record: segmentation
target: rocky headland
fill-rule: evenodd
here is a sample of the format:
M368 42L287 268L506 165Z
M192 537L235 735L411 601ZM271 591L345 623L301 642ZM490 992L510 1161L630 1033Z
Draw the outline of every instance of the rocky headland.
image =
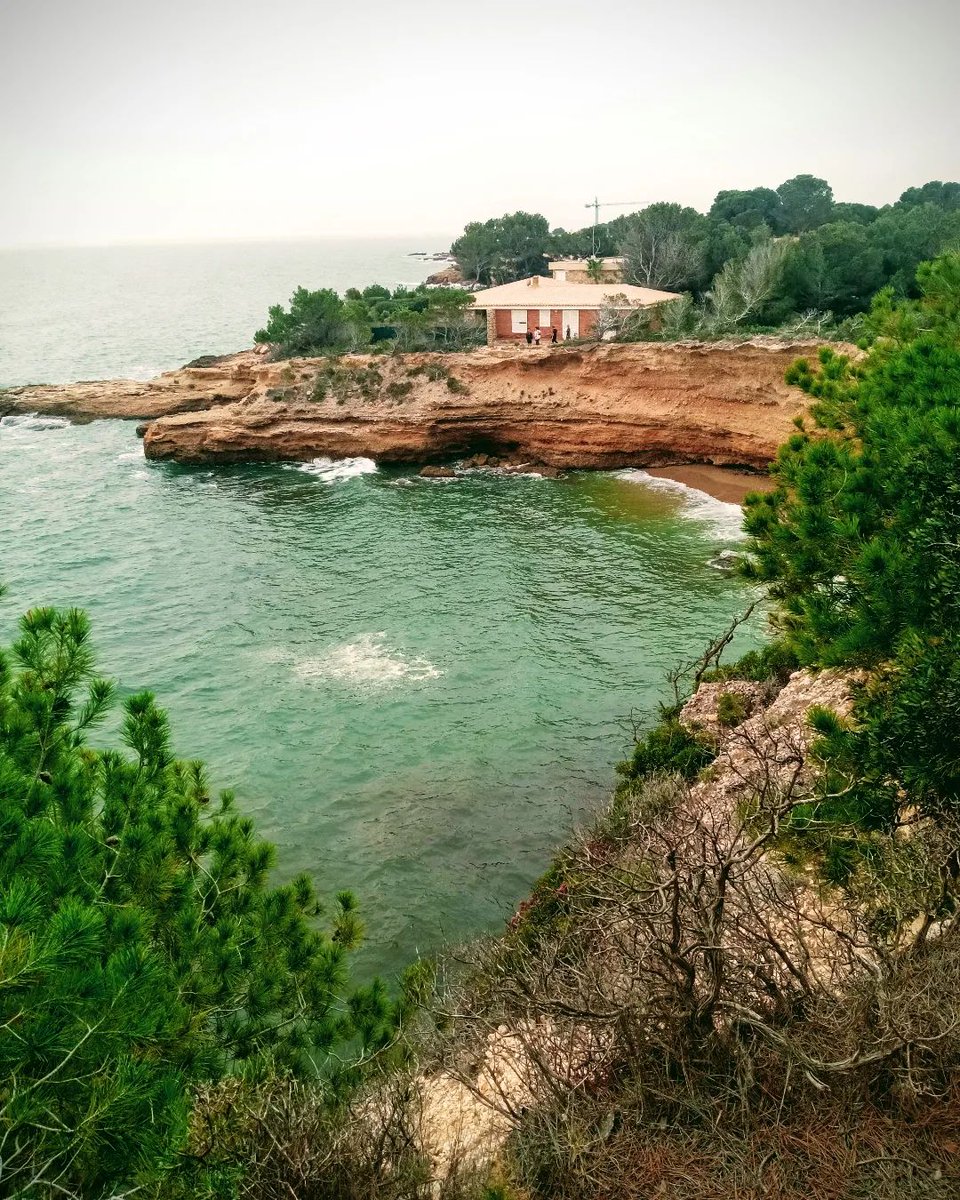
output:
M756 339L738 343L612 344L583 348L485 348L467 353L366 355L272 361L255 350L202 359L150 381L111 381L17 388L0 393L0 413L29 412L63 415L72 419L133 418L142 421L146 457L186 463L305 460L317 456L367 456L385 464L440 463L468 455L487 454L564 469L709 464L765 469L806 403L803 394L784 383L784 373L795 357L816 354L817 344Z

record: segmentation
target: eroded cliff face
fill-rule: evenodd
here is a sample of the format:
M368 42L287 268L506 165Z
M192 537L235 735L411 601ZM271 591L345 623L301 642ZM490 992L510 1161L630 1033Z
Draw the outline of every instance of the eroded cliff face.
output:
M369 456L383 463L425 463L482 451L562 468L603 468L697 462L765 468L804 406L804 396L784 383L784 371L797 356L815 354L816 344L756 341L738 344L602 345L583 349L562 347L485 349L466 354L349 356L336 360L298 359L270 364L252 350L166 374L146 384L123 381L13 390L0 396L0 411L38 411L80 418L127 417L149 420L144 441L147 457L185 462L305 460L316 456ZM327 384L318 398L316 383L326 373Z

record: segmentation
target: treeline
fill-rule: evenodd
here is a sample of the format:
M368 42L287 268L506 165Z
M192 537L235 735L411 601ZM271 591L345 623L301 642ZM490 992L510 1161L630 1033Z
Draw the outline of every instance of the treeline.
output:
M361 290L350 287L342 298L335 290L297 288L287 309L280 304L270 307L267 324L253 335L256 343L270 343L277 357L305 356L368 350L461 350L484 342L484 329L469 312L470 292L455 287L432 287L422 284L412 289L402 286L392 290L376 283Z
M637 212L573 232L550 228L545 216L521 212L469 225L450 248L467 279L497 284L544 271L550 257L624 256L625 282L687 294L690 302L682 314L674 313L668 335L694 331L723 332L734 326L774 328L806 314L842 320L863 312L876 292L889 285L897 296L910 296L918 264L960 244L960 183L934 181L906 190L896 202L882 207L835 201L828 181L803 174L772 188L720 191L706 214L674 202L657 202ZM633 331L633 336L645 336L642 322Z

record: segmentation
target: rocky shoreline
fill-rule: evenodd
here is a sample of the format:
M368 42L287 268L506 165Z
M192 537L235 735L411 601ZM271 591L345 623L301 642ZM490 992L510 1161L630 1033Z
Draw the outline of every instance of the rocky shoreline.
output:
M146 457L188 463L306 460L320 455L370 457L383 464L438 465L479 455L542 469L654 467L700 464L764 471L806 404L802 394L784 383L784 373L796 356L816 354L817 345L755 339L742 343L609 344L586 348L487 348L467 353L362 355L271 362L257 351L201 359L150 381L112 381L18 388L0 393L0 414L36 412L84 420L131 417L142 422Z

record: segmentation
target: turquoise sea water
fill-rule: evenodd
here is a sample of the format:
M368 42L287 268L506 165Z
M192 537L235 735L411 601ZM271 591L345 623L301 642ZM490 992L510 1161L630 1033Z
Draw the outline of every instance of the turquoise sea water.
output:
M170 713L179 755L206 759L214 785L235 787L240 803L279 846L280 875L310 869L326 892L348 885L358 893L371 930L366 966L392 970L420 951L497 925L510 914L574 823L609 796L614 763L627 750L629 714L652 715L668 668L694 653L745 600L743 585L708 566L712 554L736 537L739 510L632 475L574 473L559 481L478 473L448 484L375 469L369 461L196 469L146 462L129 421L72 426L6 419L0 429L0 577L10 589L0 604L0 637L8 642L20 611L36 604L82 605L92 613L101 666L127 693L150 686Z
M240 803L278 845L280 877L308 868L326 893L347 886L358 892L370 930L364 965L392 971L420 951L493 927L509 916L575 822L610 796L614 764L629 748L630 716L652 717L669 667L693 654L746 599L742 584L710 568L711 555L737 538L740 510L643 476L575 473L556 481L479 472L453 483L420 480L365 462L190 469L146 462L130 422L81 425L8 419L0 423L0 578L10 589L0 603L0 642L10 641L18 614L33 604L81 605L91 611L101 666L128 693L150 686L170 713L178 754L206 759L214 786L235 788ZM151 374L205 352L225 352L247 343L269 307L296 287L415 283L434 267L408 254L441 248L447 239L422 239L0 252L0 384Z

